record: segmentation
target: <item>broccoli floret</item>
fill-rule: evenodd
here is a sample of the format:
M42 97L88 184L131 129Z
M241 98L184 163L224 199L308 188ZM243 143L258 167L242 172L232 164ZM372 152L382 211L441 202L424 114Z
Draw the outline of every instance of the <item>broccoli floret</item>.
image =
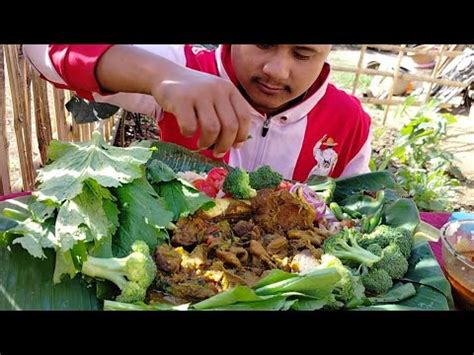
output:
M321 269L334 267L342 278L337 282L333 293L336 300L341 302L348 308L354 308L364 304L366 299L364 291L365 291L364 287L359 276L353 275L349 269L342 264L341 260L334 256L329 254L323 254L321 258L321 264L316 268Z
M89 256L82 266L82 274L95 278L108 280L112 282L121 290L121 294L115 299L120 302L135 302L144 301L147 289L155 279L157 271L156 266L150 254L148 245L142 241L135 241L132 247L132 253L126 257L120 258L101 258Z
M228 173L224 181L223 187L223 191L231 194L234 198L239 199L246 199L251 198L256 196L256 190L250 186L249 178L249 174L244 170L239 168L235 168Z
M385 270L389 275L393 279L399 279L404 276L408 269L409 265L407 260L401 252L397 244L393 243L383 249L383 256L381 260L374 265L376 268Z
M337 234L325 240L323 247L325 253L333 255L344 261L355 262L361 266L371 267L372 265L381 260L381 257L374 254L360 246L357 241L356 238L357 233L347 228Z
M400 228L395 229L398 233L395 238L395 242L406 259L410 257L413 246L413 238L412 233L407 230Z
M402 254L408 259L410 255L413 243L413 239L410 232L401 228L396 228L386 225L380 225L375 228L375 230L369 234L361 234L358 238L358 242L362 247L367 248L372 244L376 243L377 244L384 248L393 242L395 242L399 247Z
M256 170L250 173L249 172L249 176L250 186L255 189L258 190L266 188L274 188L278 186L283 180L283 176L279 173L275 171L268 165L265 165L260 167Z
M372 244L378 244L382 248L388 246L394 237L394 228L386 225L378 225L374 231L368 234L360 234L358 237L358 242L362 247L367 248Z
M366 275L362 276L362 282L366 290L374 294L381 294L387 292L393 285L392 279L386 270L374 268L369 271Z
M383 252L383 248L379 245L375 243L374 244L370 244L366 249L372 253L378 256L382 256Z

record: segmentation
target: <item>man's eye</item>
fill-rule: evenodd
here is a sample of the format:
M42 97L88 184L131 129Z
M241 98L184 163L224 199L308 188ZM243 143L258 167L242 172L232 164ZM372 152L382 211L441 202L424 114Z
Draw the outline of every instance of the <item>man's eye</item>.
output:
M311 56L307 55L304 55L300 53L296 52L294 52L295 59L296 58L302 60L308 60L312 57Z
M264 49L269 49L275 45L263 44L259 44L255 46L259 47L257 48Z

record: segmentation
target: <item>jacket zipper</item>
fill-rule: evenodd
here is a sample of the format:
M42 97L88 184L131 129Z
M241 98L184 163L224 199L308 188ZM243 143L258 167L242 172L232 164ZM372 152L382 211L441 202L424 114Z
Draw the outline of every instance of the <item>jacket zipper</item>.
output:
M265 118L262 129L261 135L262 137L266 137L267 133L268 133L270 124L271 116L269 116Z
M252 170L256 170L254 169L261 163L263 154L265 151L267 144L267 140L261 139L266 137L270 127L271 116L267 116L264 121L262 128L261 135L262 138L259 139L254 160L253 163Z

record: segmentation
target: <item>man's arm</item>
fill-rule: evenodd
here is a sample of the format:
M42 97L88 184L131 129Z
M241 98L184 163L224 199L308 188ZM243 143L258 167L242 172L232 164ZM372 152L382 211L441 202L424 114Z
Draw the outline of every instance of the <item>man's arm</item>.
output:
M237 88L229 81L213 75L192 70L138 46L124 45L117 45L105 47L72 45L70 46L51 46L48 53L42 55L32 55L39 50L26 45L24 51L33 66L49 80L54 82L53 76L45 63L49 58L61 81L55 83L79 92L90 91L97 94L128 93L151 95L163 109L175 115L183 135L188 136L192 135L200 128L199 148L205 148L215 144L214 152L217 157L222 156L230 147L246 140L253 110L241 95ZM55 58L65 58L57 64Z

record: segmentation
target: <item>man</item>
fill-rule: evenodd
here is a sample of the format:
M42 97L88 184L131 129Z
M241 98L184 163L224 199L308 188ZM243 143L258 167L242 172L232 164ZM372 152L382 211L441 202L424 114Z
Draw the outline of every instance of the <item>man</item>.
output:
M133 112L138 112L158 118L162 140L176 143L193 150L202 150L202 154L251 171L259 166L268 164L288 179L304 181L312 171L334 177L347 176L368 172L368 162L370 158L370 118L363 110L358 100L329 84L330 66L326 61L331 45L223 45L213 51L200 46L179 45L24 45L23 50L26 57L44 78L58 87L72 90L85 99L113 104ZM330 156L330 162L319 161L323 156Z

